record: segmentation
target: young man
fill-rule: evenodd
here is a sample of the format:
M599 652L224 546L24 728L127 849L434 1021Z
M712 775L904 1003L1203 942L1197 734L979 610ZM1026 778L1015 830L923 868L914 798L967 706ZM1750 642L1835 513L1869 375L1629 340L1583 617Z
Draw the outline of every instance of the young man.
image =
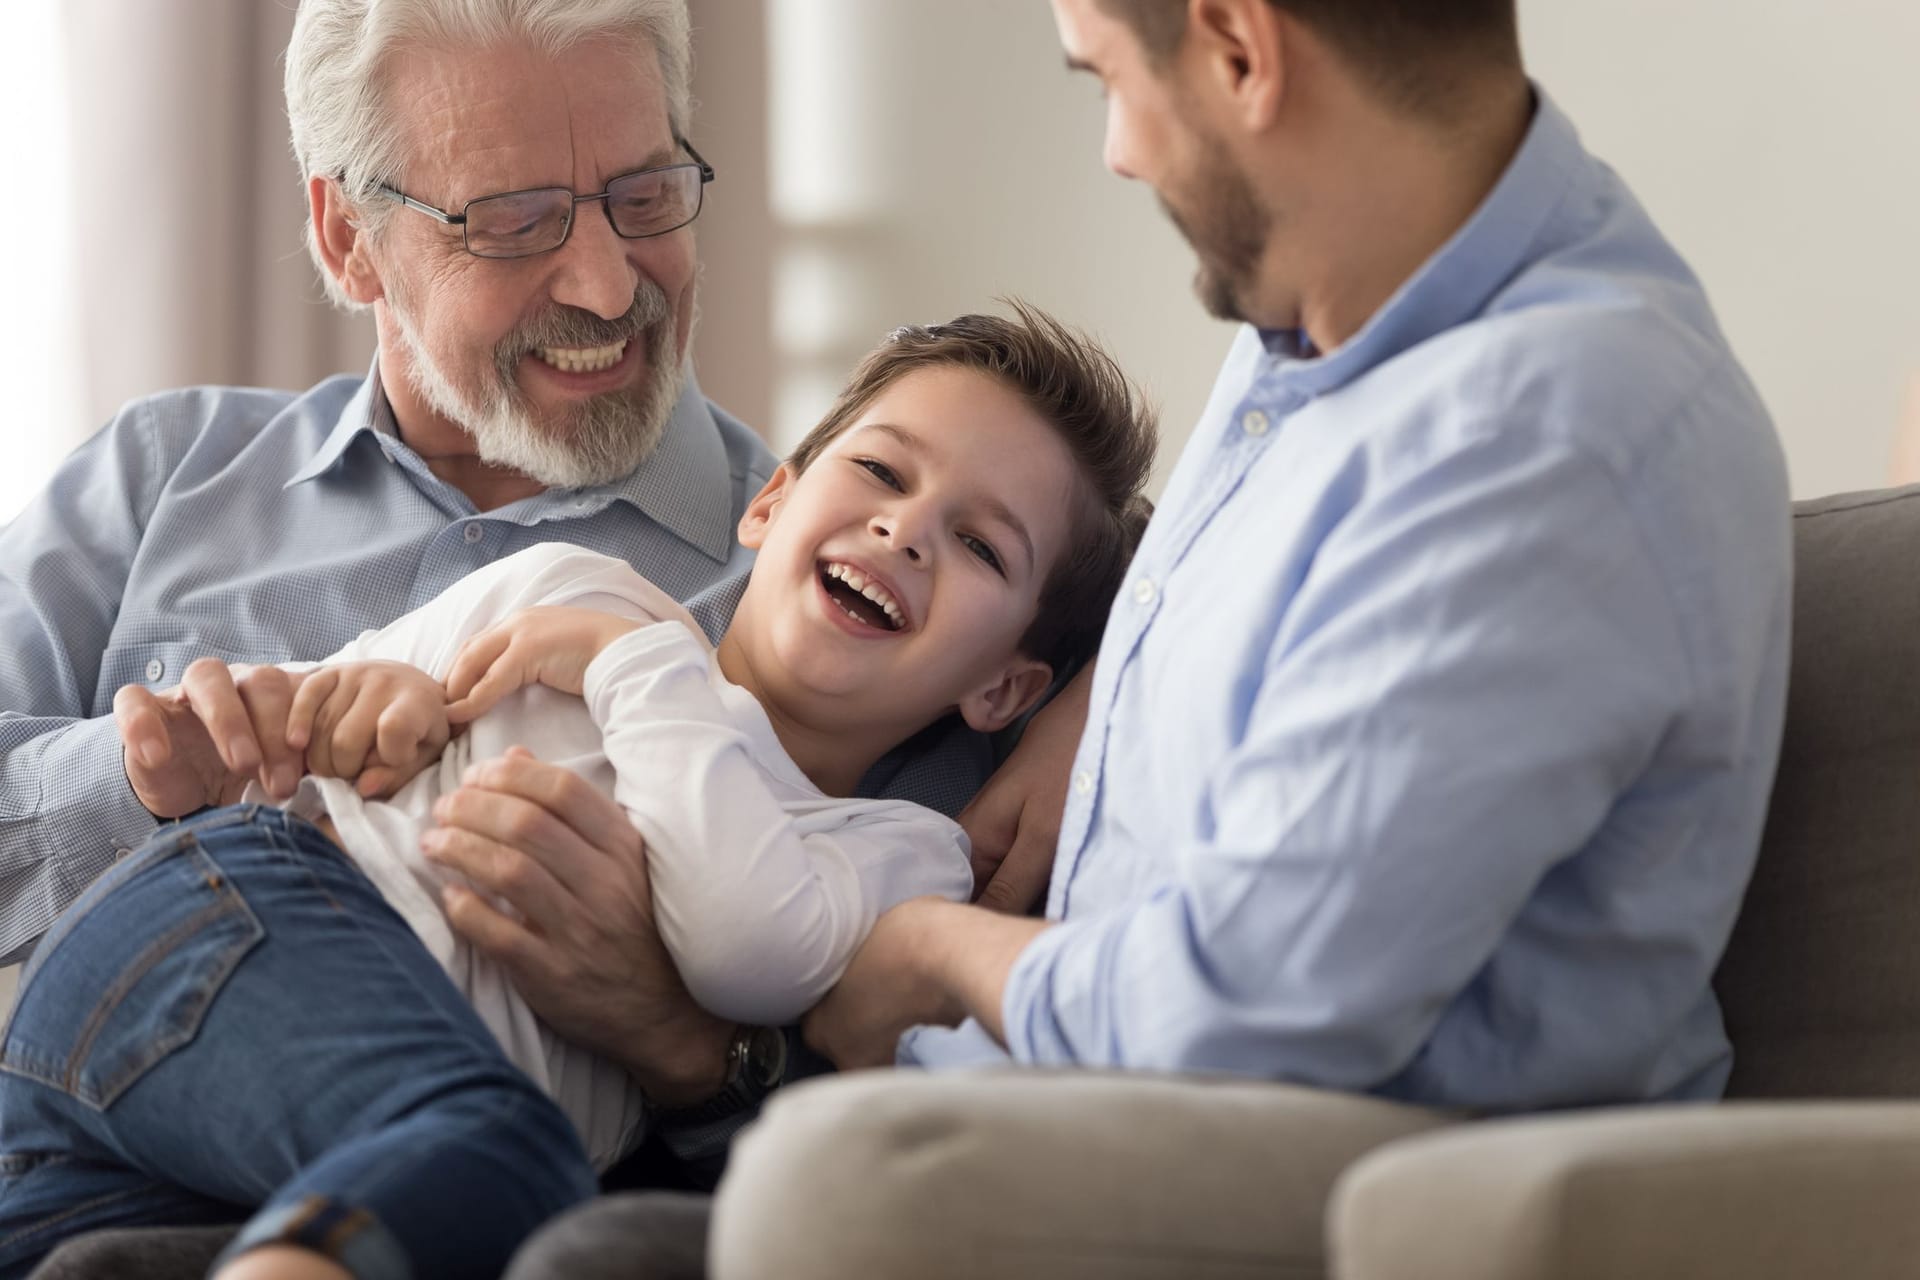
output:
M1434 1108L1481 1112L1718 1096L1730 1058L1710 983L1757 851L1783 719L1791 538L1784 468L1766 413L1720 332L1698 283L1623 185L1523 71L1512 0L1053 0L1068 63L1097 77L1106 95L1108 166L1150 184L1197 251L1202 300L1247 324L1165 492L1103 637L1044 920L1009 919L948 901L916 900L885 915L808 1032L841 1063L996 1064L1103 1070L897 1073L809 1084L776 1101L737 1147L714 1216L713 1273L724 1280L872 1275L1257 1275L1318 1264L1324 1196L1343 1166L1372 1143L1440 1122Z
M674 600L615 559L568 546L536 547L470 576L432 602L298 676L290 718L293 745L316 768L285 812L243 805L184 822L127 859L57 922L27 976L0 1060L0 1123L9 1162L0 1175L0 1276L21 1274L62 1238L105 1225L209 1219L228 1206L261 1207L232 1248L223 1276L493 1275L541 1218L592 1192L594 1174L633 1148L649 1103L620 1066L544 1028L502 970L449 933L438 895L464 893L420 855L436 809L470 764L524 743L601 784L648 841L653 914L689 988L720 1015L765 1025L792 1021L830 989L879 911L925 893L965 900L973 881L960 829L934 812L901 802L844 799L883 754L947 714L991 733L1032 707L1056 672L1089 655L1141 523L1139 491L1153 459L1152 429L1124 378L1098 348L1025 308L1016 322L978 316L898 333L862 366L827 418L749 504L738 535L759 556L733 623L715 650ZM144 708L125 719L130 756L166 779L176 742ZM209 775L205 801L224 800L240 779Z

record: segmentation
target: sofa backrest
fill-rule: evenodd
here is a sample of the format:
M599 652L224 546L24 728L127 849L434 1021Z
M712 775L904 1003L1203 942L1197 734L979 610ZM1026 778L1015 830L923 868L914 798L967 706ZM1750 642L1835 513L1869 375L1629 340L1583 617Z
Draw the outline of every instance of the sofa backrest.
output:
M1757 870L1716 982L1736 1056L1729 1094L1748 1097L1920 1096L1920 486L1831 497L1797 505L1793 658L1782 755Z

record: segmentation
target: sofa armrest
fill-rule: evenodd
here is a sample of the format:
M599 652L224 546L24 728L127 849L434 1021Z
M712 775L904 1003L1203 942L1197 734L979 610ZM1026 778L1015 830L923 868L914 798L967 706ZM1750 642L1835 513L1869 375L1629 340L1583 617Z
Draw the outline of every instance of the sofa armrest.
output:
M1329 1244L1339 1280L1595 1280L1604 1276L1686 1277L1690 1280L1772 1280L1828 1274L1864 1280L1912 1276L1920 1253L1920 1102L1735 1104L1700 1107L1648 1107L1482 1122L1394 1142L1355 1162L1338 1184L1328 1217Z

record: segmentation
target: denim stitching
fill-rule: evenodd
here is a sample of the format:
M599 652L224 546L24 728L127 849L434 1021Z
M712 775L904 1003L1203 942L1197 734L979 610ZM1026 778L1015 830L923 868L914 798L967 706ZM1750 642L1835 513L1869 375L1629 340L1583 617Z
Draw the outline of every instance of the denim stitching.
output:
M68 1075L62 1086L68 1093L102 1110L157 1062L194 1037L211 1001L210 993L216 993L239 962L264 936L264 931L239 893L221 876L216 900L149 945L114 983L83 1030L70 1057ZM243 916L253 924L252 934L228 945L218 954L190 999L195 1011L186 1025L155 1039L126 1069L94 1090L80 1088L80 1078L94 1041L132 988L160 962L172 955L178 944L216 921L229 916Z
M57 919L35 948L34 959L48 954L120 886L163 864L198 842L195 829L182 826L170 834L164 844L151 841L138 851L136 864L128 868L126 878L89 900L83 898ZM31 962L21 975L21 986L25 984L38 965Z
M75 1217L116 1202L136 1197L153 1188L139 1187L110 1193L75 1205L59 1213L18 1229L0 1238L0 1250L17 1242L45 1232Z

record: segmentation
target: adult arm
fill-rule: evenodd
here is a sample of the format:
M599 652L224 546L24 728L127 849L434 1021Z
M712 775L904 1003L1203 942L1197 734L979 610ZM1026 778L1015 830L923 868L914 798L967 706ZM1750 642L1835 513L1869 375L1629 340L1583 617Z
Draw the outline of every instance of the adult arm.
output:
M970 838L977 900L984 907L1017 915L1031 911L1045 896L1054 861L1072 765L1085 725L1093 665L1089 663L1030 720L1017 746L958 819Z
M1123 906L1015 935L973 908L910 904L874 932L882 953L854 962L867 988L809 1033L841 1055L872 1057L872 1040L914 1015L955 1003L983 1021L1021 1061L1170 1070L1240 1070L1332 1088L1367 1089L1403 1069L1496 948L1541 879L1585 844L1648 761L1689 695L1693 677L1663 577L1610 473L1596 461L1511 433L1475 442L1351 516L1326 542L1278 628L1242 734L1190 806L1212 816L1211 831L1160 860L1165 873Z
M66 905L115 859L116 851L140 843L156 822L135 797L122 770L120 741L112 716L93 716L103 654L109 646L129 575L165 474L158 438L141 405L129 407L61 466L46 490L0 532L0 962L18 959Z

